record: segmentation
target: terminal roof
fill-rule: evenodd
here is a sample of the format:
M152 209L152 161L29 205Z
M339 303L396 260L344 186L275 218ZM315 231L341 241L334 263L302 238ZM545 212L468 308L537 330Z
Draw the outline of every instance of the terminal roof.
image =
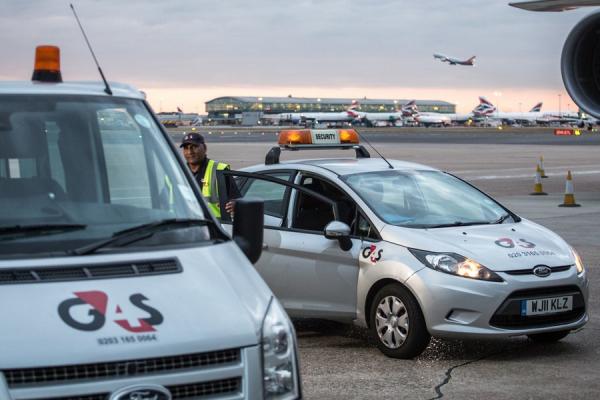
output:
M364 105L375 104L373 105L386 104L395 104L394 100L386 99L372 99L350 98L321 98L291 97L267 97L245 96L226 96L213 99L206 103L210 103L222 99L235 99L241 102L254 103L283 103L312 104L320 102L326 104L336 104L345 105L349 104L353 101L358 101L359 104ZM417 105L454 105L451 103L439 100L417 100ZM396 101L401 105L408 103L411 99L400 99Z

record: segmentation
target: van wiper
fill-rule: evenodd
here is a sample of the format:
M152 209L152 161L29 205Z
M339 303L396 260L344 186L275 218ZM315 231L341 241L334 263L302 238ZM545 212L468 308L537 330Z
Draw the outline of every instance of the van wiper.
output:
M474 221L468 222L456 221L456 222L444 224L434 225L427 226L427 228L436 228L451 227L466 226L477 225L481 225L490 224L490 222L488 221Z
M502 216L497 220L491 223L494 224L501 224L511 216L511 215L507 213Z
M123 230L115 232L110 238L101 240L79 248L71 250L67 253L74 255L84 255L93 253L99 249L106 247L122 240L118 246L124 246L131 243L148 238L158 231L164 230L166 228L174 228L179 229L194 226L205 226L214 222L207 219L178 219L174 218L161 220L136 226Z
M85 229L88 225L80 224L33 224L31 225L22 225L0 226L0 241L17 239L18 238L35 236L48 235L73 231L78 230Z

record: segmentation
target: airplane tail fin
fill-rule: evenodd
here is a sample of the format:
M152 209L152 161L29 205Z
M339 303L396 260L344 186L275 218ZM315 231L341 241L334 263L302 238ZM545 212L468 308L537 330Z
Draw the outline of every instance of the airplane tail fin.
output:
M469 65L474 65L475 60L476 56L474 56L470 57L467 61L467 63L471 64Z
M351 111L356 110L359 106L359 102L356 100L352 100L351 104L347 109L346 111Z
M542 107L543 103L541 102L537 103L529 112L541 112Z
M484 97L482 96L479 97L480 104L486 104L490 106L493 106L493 104L488 100Z
M489 115L495 112L496 111L496 107L488 100L485 97L481 96L479 98L480 103L474 108L472 112L476 115Z
M418 108L416 104L416 100L412 100L407 103L401 106L400 110L404 116L412 116L416 114L418 114Z

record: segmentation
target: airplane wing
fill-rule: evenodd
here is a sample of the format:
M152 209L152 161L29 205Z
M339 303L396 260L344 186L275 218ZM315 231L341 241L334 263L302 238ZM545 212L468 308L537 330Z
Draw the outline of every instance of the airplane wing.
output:
M550 11L554 12L565 11L588 6L600 6L600 1L596 0L538 0L534 1L511 2L509 5L515 7L531 11Z

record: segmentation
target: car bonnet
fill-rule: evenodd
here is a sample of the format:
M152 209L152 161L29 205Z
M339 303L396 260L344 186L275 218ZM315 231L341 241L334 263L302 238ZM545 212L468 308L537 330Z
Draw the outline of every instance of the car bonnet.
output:
M524 219L518 223L482 225L428 229L413 229L386 225L381 233L384 240L406 247L435 252L447 252L456 253L474 260L495 271L504 271L524 269L528 269L538 265L557 266L563 266L573 264L574 260L568 244L561 238L550 230L532 222Z

